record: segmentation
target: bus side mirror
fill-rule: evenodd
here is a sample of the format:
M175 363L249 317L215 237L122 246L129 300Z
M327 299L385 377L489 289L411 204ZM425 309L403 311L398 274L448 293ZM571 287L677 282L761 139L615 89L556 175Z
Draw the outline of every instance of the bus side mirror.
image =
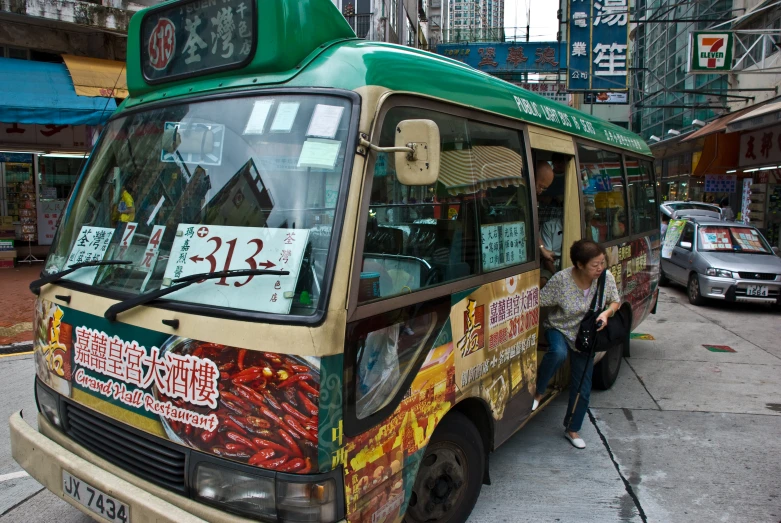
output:
M432 185L437 181L440 165L440 134L437 124L430 120L404 120L397 125L395 139L395 148L411 148L413 152L394 152L397 178L402 185L419 186Z

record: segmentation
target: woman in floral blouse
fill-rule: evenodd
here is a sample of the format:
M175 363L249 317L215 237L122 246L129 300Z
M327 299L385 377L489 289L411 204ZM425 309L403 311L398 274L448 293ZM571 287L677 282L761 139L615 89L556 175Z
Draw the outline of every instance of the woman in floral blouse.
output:
M551 378L565 360L569 351L571 362L571 377L569 403L564 421L565 436L577 449L585 448L585 443L579 434L588 406L592 381L593 357L575 350L575 340L582 320L589 309L597 289L597 282L606 266L605 248L592 241L583 239L574 243L570 249L570 256L573 266L555 274L540 291L540 307L553 307L544 325L549 347L539 367L536 389L532 410L537 408ZM620 307L620 298L613 275L608 271L606 275L604 303L608 305L598 318L602 323L601 330ZM573 404L577 395L579 382L587 367L580 389L580 396L575 413L571 416Z

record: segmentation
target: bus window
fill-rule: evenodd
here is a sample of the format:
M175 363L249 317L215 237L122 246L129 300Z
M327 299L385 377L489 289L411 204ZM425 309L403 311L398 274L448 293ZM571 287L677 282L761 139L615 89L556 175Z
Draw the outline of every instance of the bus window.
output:
M379 146L394 146L396 123L408 119L429 118L438 124L441 138L442 162L439 180L431 186L407 186L400 183L395 174L393 154L379 154L376 160L370 200L370 208L365 241L359 301L389 297L476 274L479 270L477 262L477 243L475 239L475 188L471 171L472 155L468 148L467 119L415 108L399 107L390 110L385 118Z
M626 162L628 184L627 189L631 212L631 229L633 234L654 230L659 225L658 214L658 207L656 197L656 188L653 175L653 170L651 162L629 158Z
M533 256L530 231L531 227L530 196L528 182L528 172L524 161L522 135L516 130L470 121L469 125L473 172L480 191L476 192L480 233L482 271L486 272L529 261Z
M607 242L624 237L629 235L626 213L626 201L624 195L624 182L622 174L621 158L620 154L590 146L578 144L579 168L584 198L585 218L585 238L598 242Z

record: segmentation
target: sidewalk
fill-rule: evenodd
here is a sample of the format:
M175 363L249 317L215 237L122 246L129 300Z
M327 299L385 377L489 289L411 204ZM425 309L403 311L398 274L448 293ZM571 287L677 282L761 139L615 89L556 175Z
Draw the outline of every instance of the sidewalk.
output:
M40 262L31 264L20 264L12 269L0 269L0 328L0 348L9 345L22 342L31 342L33 338L32 326L35 296L29 291L29 283L38 278L43 266Z

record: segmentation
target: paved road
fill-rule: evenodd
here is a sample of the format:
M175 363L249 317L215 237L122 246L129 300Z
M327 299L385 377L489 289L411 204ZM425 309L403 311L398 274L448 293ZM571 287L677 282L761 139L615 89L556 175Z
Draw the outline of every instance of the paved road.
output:
M490 457L492 486L484 486L469 523L532 522L701 522L781 522L781 437L781 314L763 307L717 304L701 307L690 306L682 288L663 289L659 311L637 330L655 337L655 341L633 340L631 358L624 360L618 382L610 391L593 393L590 418L582 431L588 447L580 452L562 438L563 398L557 400ZM30 477L14 477L20 469L9 456L7 423L0 424L0 522L88 522L86 517L42 488ZM6 420L13 410L25 409L34 424L32 385L33 368L30 356L0 357L0 390L5 401L0 405L0 416ZM709 352L702 344L729 345L736 353Z

